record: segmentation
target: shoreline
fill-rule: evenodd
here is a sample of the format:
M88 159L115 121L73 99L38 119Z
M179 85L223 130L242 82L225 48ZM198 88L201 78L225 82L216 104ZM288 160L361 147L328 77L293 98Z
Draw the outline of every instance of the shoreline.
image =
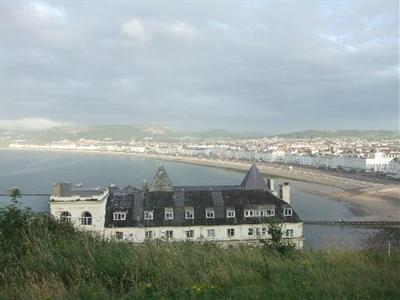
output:
M327 193L322 193L331 200L342 202L353 212L356 217L360 217L366 220L400 220L400 184L380 183L372 182L360 179L355 179L342 176L336 176L322 170L316 171L294 167L290 169L281 165L274 165L263 162L258 162L257 167L264 176L270 176L324 185L338 188L339 192ZM225 169L233 171L246 172L253 162L235 161L193 157L170 156L158 154L137 153L92 151L60 150L0 148L0 150L17 151L60 152L64 153L103 154L125 156L133 156L148 159L158 160Z

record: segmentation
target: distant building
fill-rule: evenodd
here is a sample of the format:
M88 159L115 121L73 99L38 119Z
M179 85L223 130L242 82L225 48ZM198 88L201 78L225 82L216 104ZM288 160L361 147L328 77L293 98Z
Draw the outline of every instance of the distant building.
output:
M260 238L268 238L267 220L273 218L282 224L284 237L291 240L300 249L303 245L303 223L290 205L290 185L286 183L280 186L279 198L274 194L272 180L268 180L268 186L256 166L252 166L240 185L222 186L173 186L171 181L164 167L159 168L150 186L144 185L142 190L129 186L123 189L113 186L103 190L99 189L91 189L73 188L70 184L60 183L55 185L53 194L50 199L51 213L57 218L72 222L82 228L100 233L106 238L114 238L120 240L138 243L157 238L164 238L171 241L186 240L205 240L218 242L227 245L245 243L257 243Z
M395 158L390 161L390 162L387 169L387 176L397 179L400 179L400 160L399 158Z

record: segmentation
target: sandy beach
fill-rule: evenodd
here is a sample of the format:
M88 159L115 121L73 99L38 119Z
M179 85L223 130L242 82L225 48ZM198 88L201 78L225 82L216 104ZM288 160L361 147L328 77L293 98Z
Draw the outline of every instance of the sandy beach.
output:
M297 167L290 167L282 165L257 162L257 166L262 174L266 176L277 177L314 183L335 187L337 192L315 191L333 200L342 202L352 210L355 215L366 220L383 220L400 221L400 184L393 181L372 182L363 178L351 178L330 172L325 172L321 170L306 169ZM134 156L145 158L205 166L219 168L223 168L243 172L245 172L250 168L251 162L204 158L171 156L155 154L145 154L114 152L92 151L72 151L74 152ZM27 151L50 151L39 149L8 149L6 150ZM68 150L57 150L54 152L73 152Z
M267 164L260 162L257 165L260 171L267 176L272 176L327 185L337 187L339 191L334 193L322 193L329 198L338 201L344 202L357 216L366 220L381 220L400 221L400 184L392 183L378 183L338 176L322 172L319 170L314 171L309 169L291 168L283 166ZM186 157L178 157L162 155L142 154L138 154L137 156L154 159L169 161L236 170L244 172L248 170L251 164L250 162L219 160L213 159Z

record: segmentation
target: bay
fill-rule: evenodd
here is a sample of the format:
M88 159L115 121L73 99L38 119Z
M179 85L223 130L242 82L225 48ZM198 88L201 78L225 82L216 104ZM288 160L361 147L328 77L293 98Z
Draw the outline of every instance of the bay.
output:
M240 184L245 173L231 170L144 158L131 155L100 153L55 152L0 150L0 194L5 194L10 187L19 187L22 193L51 193L53 182L65 182L80 183L89 187L116 185L123 188L129 184L141 188L144 179L150 182L160 164L165 167L174 185L225 185ZM355 220L359 218L345 204L323 195L336 191L336 188L305 182L275 178L275 190L282 181L289 181L291 185L291 203L302 220ZM305 247L312 248L362 248L365 240L372 230L348 227L304 225ZM44 212L49 211L48 196L25 196L21 201L23 205L30 207L35 211ZM9 198L2 196L0 200L0 206L9 203Z

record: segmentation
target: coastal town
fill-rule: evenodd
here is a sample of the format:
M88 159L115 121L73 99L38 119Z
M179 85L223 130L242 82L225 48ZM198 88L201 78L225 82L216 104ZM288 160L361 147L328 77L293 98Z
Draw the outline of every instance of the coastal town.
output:
M370 139L349 137L327 138L286 138L276 137L252 139L217 139L197 141L183 138L168 142L156 140L152 137L148 137L138 140L133 139L129 141L117 140L110 137L102 139L91 139L81 138L76 140L64 139L43 143L34 143L22 139L10 140L6 147L12 149L20 149L58 151L104 152L117 153L129 153L141 155L160 155L170 157L199 158L236 161L254 161L284 166L289 168L298 167L309 168L317 170L332 170L346 174L358 174L375 177L382 177L400 180L400 139Z

